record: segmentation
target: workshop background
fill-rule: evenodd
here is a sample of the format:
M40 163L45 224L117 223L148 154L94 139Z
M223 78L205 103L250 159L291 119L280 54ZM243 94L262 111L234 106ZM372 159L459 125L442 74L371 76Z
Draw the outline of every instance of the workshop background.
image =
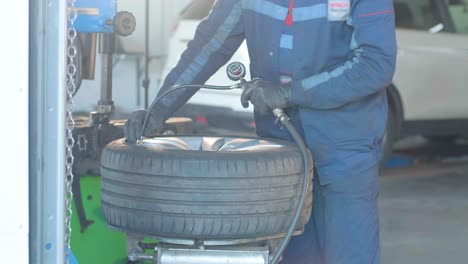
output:
M383 165L381 181L380 215L383 264L418 263L430 264L449 263L468 263L468 136L468 71L468 17L466 1L398 0L395 4L400 44L398 67L408 73L395 76L399 83L395 85L405 110L413 111L416 122L408 122L409 131L399 131L399 137L395 139L393 151ZM175 62L192 35L196 25L212 1L198 0L182 0L172 1L165 0L150 2L150 64L149 68L150 76L149 101L153 100L167 71ZM144 22L145 10L144 1L118 0L118 9L132 12L137 17L137 29L131 36L117 39L118 52L114 55L113 78L115 110L114 119L125 119L131 111L144 107L144 95L142 84L144 77ZM232 132L240 134L253 134L254 127L245 112L236 114L236 107L220 109L209 105L213 100L208 99L206 105L194 105L189 111L200 129L214 133ZM95 81L85 80L76 96L76 109L84 113L94 110L97 102L95 92L99 90L100 71L96 71ZM228 110L234 118L247 118L235 124L242 124L241 129L232 128L232 120L207 116L206 107L222 115ZM452 133L440 133L424 135L416 128L422 125L426 130L425 120L434 131L456 131ZM445 23L441 17L440 4L446 5L442 10L455 20ZM81 243L73 247L78 257L87 258L80 248ZM226 78L219 77L214 80L226 82L215 84L227 85L230 81ZM220 97L221 103L228 106L234 101ZM451 79L443 76L445 72L458 75ZM246 59L246 54L238 54L236 59ZM422 75L411 72L416 66ZM430 116L434 107L441 111ZM122 239L120 234L112 233L118 239ZM100 68L99 54L96 69ZM116 249L125 249L121 243ZM94 211L93 216L99 215L100 211ZM456 106L461 99L464 105ZM183 23L184 18L193 23ZM405 120L398 121L405 126ZM437 79L427 81L432 76ZM427 90L419 90L420 85ZM99 192L97 188L89 192ZM99 205L94 204L96 210Z
M117 54L115 54L113 88L116 104L116 116L124 116L137 108L144 108L144 94L142 88L142 81L144 77L145 27L145 1L141 0L134 1L128 0L118 1L118 11L129 11L134 14L137 19L137 25L135 31L130 36L117 39ZM150 6L149 28L150 36L149 34L150 77L151 81L149 98L155 98L158 89L162 80L162 71L168 54L169 38L173 29L176 25L176 19L179 14L190 2L190 0L185 0L169 1L166 0L162 1L151 1ZM91 91L99 91L100 70L96 70L96 80L83 80L82 91L76 95L77 104L76 111L88 112L94 110L97 103L95 95ZM98 53L96 61L96 69L100 69L101 64Z

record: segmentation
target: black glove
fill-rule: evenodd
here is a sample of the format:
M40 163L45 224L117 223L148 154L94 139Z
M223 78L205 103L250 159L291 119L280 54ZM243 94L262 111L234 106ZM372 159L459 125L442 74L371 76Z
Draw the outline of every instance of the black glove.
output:
M274 84L274 83L268 81L258 80L244 90L241 96L241 102L243 107L246 108L249 106L248 100L254 105L256 110L261 113L266 113L272 110L277 108L282 109L286 108L290 106L291 90L290 86Z
M146 115L148 111L144 110L140 110L133 112L129 118L124 126L124 133L128 143L134 143L141 138L142 134L143 125ZM164 128L165 120L162 116L157 113L153 111L153 112L149 117L146 127L144 136L147 137L160 133Z

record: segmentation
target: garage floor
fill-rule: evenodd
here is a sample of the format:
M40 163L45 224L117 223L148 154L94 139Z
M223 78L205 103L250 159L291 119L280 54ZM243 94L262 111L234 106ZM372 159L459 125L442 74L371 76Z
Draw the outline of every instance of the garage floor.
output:
M401 148L398 154L407 157L411 157L414 164L410 167L386 169L382 170L380 209L382 252L382 264L418 263L433 264L448 263L453 264L468 263L468 157L468 143L439 146L424 144L415 147Z

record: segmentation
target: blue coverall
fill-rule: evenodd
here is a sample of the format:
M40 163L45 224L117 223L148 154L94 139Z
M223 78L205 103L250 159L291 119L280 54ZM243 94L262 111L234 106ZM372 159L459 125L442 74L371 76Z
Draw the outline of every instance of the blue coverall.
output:
M315 166L313 211L304 235L294 238L285 252L282 263L354 263L363 264L380 262L378 209L377 205L378 189L378 168L382 150L381 145L387 118L387 100L385 88L389 86L394 74L396 55L396 44L393 7L392 0L295 0L291 9L292 25L285 22L291 2L287 0L218 0L207 18L198 26L194 39L190 41L178 64L167 77L161 89L160 94L176 84L202 84L224 64L226 63L245 38L249 51L251 76L278 83L284 74L289 76L292 89L292 106L286 110L296 128L300 131L313 155ZM254 112L258 136L291 140L287 131L278 126L273 115ZM193 95L194 90L181 90L164 98L157 108L159 113L168 117Z

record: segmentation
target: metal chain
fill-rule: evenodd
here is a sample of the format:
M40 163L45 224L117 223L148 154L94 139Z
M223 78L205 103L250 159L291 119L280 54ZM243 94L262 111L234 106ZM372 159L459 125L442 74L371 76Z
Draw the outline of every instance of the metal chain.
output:
M66 109L66 171L65 184L66 188L65 199L65 235L64 239L65 249L64 255L65 255L64 263L68 264L70 260L71 246L71 238L72 230L71 226L72 216L72 202L73 198L72 185L74 176L73 173L73 166L74 160L73 153L73 149L75 141L72 134L75 126L75 122L73 116L73 111L74 103L73 98L76 88L76 82L75 78L77 71L76 63L77 49L75 43L77 32L74 26L74 23L77 17L77 13L75 7L75 0L68 0L68 21L67 40L68 38L67 52L68 62L66 71L67 73L67 79L66 92L67 96Z

